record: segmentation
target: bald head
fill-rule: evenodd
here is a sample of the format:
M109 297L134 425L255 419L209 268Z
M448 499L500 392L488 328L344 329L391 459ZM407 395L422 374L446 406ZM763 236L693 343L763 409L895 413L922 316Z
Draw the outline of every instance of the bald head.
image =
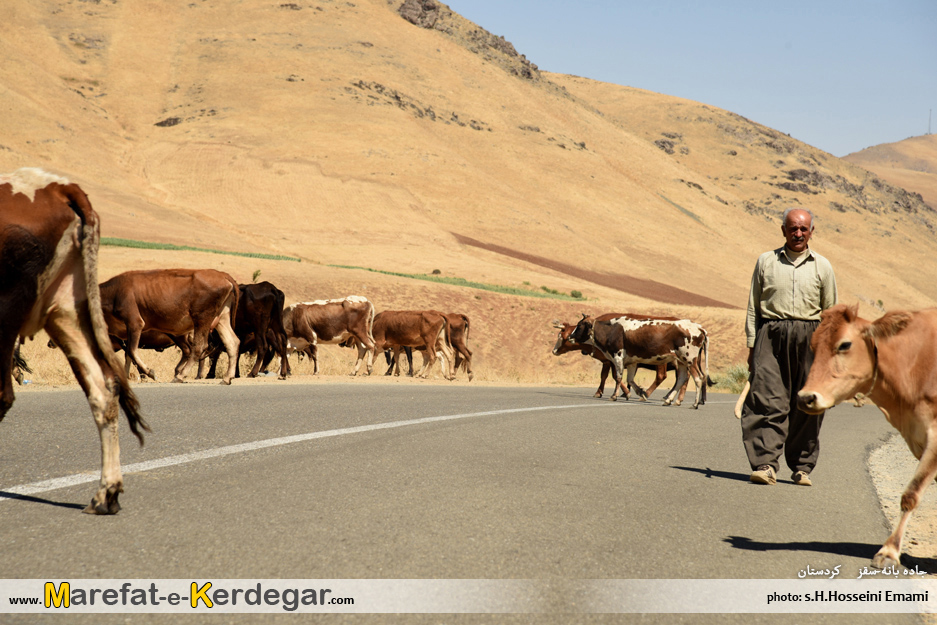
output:
M787 246L791 251L799 253L807 249L809 241L813 231L812 215L808 210L797 208L785 210L782 228L782 232L785 237Z

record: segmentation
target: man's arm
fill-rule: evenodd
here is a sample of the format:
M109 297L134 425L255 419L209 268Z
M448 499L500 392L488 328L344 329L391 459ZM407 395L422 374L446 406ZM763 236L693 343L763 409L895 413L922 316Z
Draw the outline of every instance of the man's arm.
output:
M760 314L760 304L762 292L761 275L761 265L760 258L755 267L752 278L748 303L745 329L747 345L749 348L753 348L758 328L758 321Z
M828 263L824 263L823 270L820 276L821 280L821 287L820 300L821 310L825 310L837 304L838 300L837 286L834 273L831 265Z

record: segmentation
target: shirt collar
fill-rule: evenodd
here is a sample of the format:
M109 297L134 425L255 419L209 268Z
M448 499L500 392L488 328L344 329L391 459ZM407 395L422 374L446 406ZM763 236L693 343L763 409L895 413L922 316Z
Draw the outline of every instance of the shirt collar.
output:
M808 247L804 255L800 257L795 258L792 252L785 245L781 247L781 252L786 259L793 265L797 266L808 260L813 257L812 250ZM796 259L800 259L800 263L796 263Z

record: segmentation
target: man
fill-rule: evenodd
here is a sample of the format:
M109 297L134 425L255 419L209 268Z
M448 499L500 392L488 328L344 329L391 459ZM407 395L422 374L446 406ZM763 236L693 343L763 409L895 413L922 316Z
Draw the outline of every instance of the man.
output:
M819 433L823 415L810 416L797 409L797 393L806 380L813 357L809 346L812 333L818 325L821 311L835 305L837 300L835 276L828 260L809 249L809 241L814 230L812 213L799 207L785 210L781 229L786 241L783 247L762 254L757 261L751 284L746 323L751 389L744 403L741 420L744 447L753 471L750 477L752 483L775 485L782 448L795 485L812 486L810 474L816 464L819 453Z

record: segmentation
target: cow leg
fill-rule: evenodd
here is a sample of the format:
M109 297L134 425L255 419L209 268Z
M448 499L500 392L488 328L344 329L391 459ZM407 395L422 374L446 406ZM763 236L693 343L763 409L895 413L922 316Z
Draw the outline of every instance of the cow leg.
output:
M703 389L705 388L706 380L702 377L694 361L689 368L689 377L693 378L696 392L696 396L693 407L697 409L702 402L701 401L704 397ZM681 403L686 392L688 384L688 379L680 391L679 400Z
M72 370L88 399L93 417L98 428L101 444L102 471L99 487L90 504L83 512L93 514L116 514L120 509L118 498L123 489L123 484L119 456L118 423L118 384L112 371L97 348L93 332L85 313L79 317L77 311L59 308L48 317L45 329L67 357Z
M237 371L240 342L233 328L229 304L225 304L216 327L215 328L221 338L223 344L228 358L228 368L222 383L226 385L230 385Z
M198 365L197 379L213 379L217 378L217 364L220 354L220 350L210 349L210 353L205 357L200 359ZM210 363L207 372L204 372L205 364L206 360ZM179 377L179 366L177 366L175 372L176 376ZM183 355L184 360L180 361L180 364L187 360L187 356Z
M10 329L8 325L0 335L5 338L0 345L0 385L2 385L2 394L0 394L0 422L12 406L15 398L12 376L13 362L13 355L16 343L19 339L16 328Z
M362 364L365 360L365 358L370 352L366 346L359 339L355 338L355 346L357 350L357 357L356 362L350 375L352 376L356 376Z
M306 352L312 361L314 368L313 375L318 375L319 371L318 356L318 347L317 343L310 343L306 348Z
M407 355L409 359L412 359L412 348L405 346L399 346L394 349L393 353L394 375L399 378L401 371L401 352ZM413 377L413 372L412 365L410 365L409 377Z
M404 346L403 349L407 359L408 367L408 377L414 378L415 370L413 362L413 348L408 346Z
M667 364L662 364L657 367L654 381L645 391L648 396L652 395L653 393L666 378Z
M471 363L472 352L468 350L468 348L464 346L460 346L456 354L456 361L455 365L457 369L460 364L459 360L461 359L461 364L470 382L474 376Z
M453 349L446 338L445 329L444 327L436 340L436 349L441 353L443 361L447 367L448 371L444 368L443 372L443 376L450 381L455 379L455 365L454 367L455 358Z
M366 366L366 371L369 376L372 371L376 348L374 342L366 335L355 333L356 345L358 352L357 360L351 375L355 376L359 370L361 365L365 360L365 356L367 357Z
M627 382L626 386L630 388L636 392L641 401L647 401L648 395L634 380L637 369L637 364L633 364L628 366Z
M155 372L145 365L139 355L139 343L143 328L143 321L141 317L132 324L127 324L128 337L126 347L126 352L136 366L141 376L141 382L144 376L148 377L155 381L157 380Z
M901 500L901 507L902 513L898 525L872 560L872 566L878 568L889 566L897 567L900 563L900 558L903 535L912 513L919 503L927 487L937 476L937 436L932 427L927 436L927 446L921 456L920 461L911 480L903 493ZM930 422L934 417L927 414L926 419Z
M397 362L397 358L396 347L394 347L389 349L385 350L385 358L389 364L387 371L385 372L385 376L391 376Z
M613 392L610 397L610 401L617 401L619 388L625 388L622 384L624 369L622 357L615 357L611 363L612 367L611 368L613 379L615 383Z
M667 394L664 399L663 405L669 405L673 404L676 398L678 389L688 382L688 366L684 363L677 363L677 374L674 386ZM679 406L681 402L677 401L675 405Z
M602 365L602 369L600 375L600 383L597 390L594 395L595 398L601 398L604 392L604 388L607 378L612 366L610 362L606 361Z
M421 368L416 377L424 378L426 377L426 373L436 361L436 354L434 349L427 347L424 352L425 357ZM431 339L427 345L435 345L435 339Z
M268 350L268 345L266 339L266 328L264 324L258 324L264 327L258 327L255 332L256 350L256 357L254 365L249 373L247 377L254 378L259 374ZM236 376L239 371L239 360L241 352L239 347L238 358L238 366L236 369Z

